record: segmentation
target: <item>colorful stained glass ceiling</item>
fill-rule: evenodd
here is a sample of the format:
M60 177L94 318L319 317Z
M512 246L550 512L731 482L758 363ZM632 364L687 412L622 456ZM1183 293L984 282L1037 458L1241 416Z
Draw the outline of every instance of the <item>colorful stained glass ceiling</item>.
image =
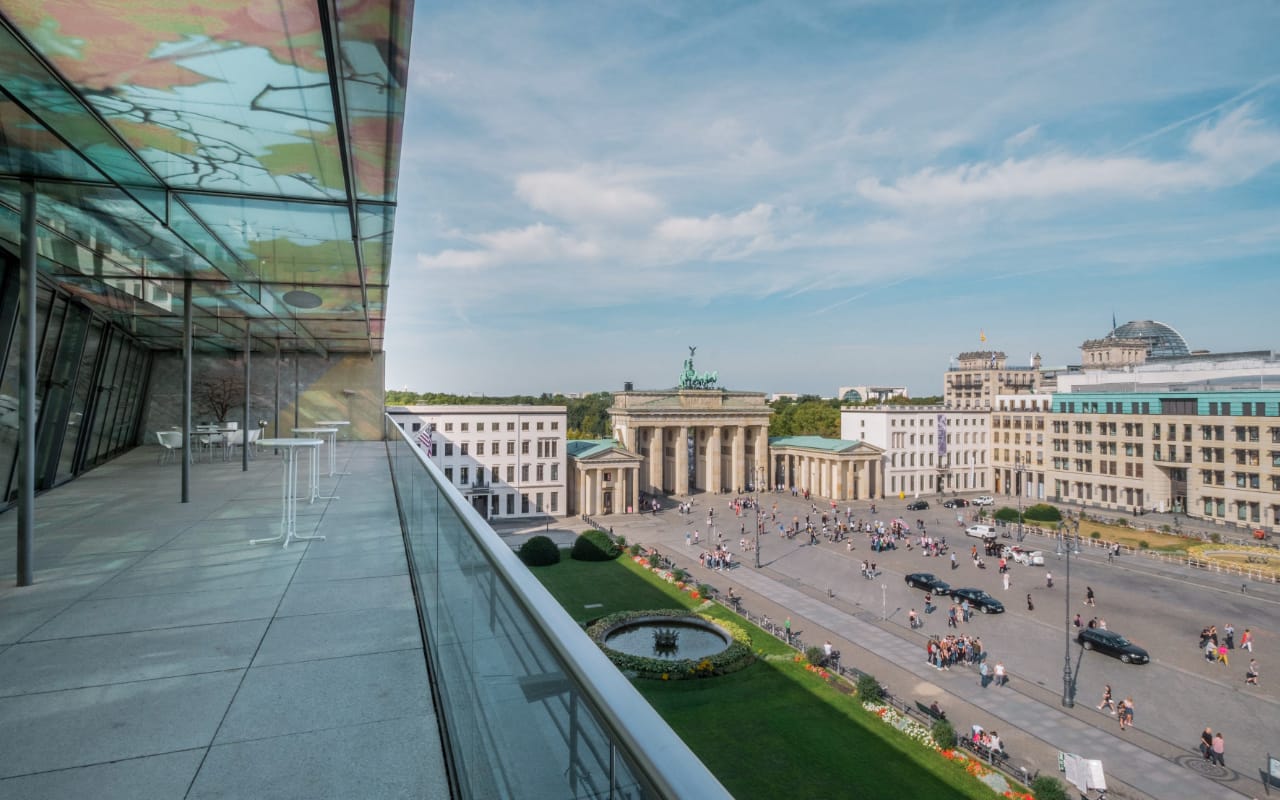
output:
M183 281L189 277L195 285L192 305L202 346L242 347L246 323L258 346L337 352L369 352L381 349L413 0L0 0L0 247L19 252L20 186L32 180L37 192L37 240L41 271L112 318L145 320L128 326L154 348L173 348L180 339ZM300 290L320 298L315 308L287 303L285 297Z

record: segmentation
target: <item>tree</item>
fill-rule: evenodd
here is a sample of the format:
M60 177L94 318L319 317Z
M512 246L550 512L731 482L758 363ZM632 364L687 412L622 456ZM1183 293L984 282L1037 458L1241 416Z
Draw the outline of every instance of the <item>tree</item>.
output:
M225 423L228 415L232 408L243 405L244 401L245 387L242 372L233 365L224 363L201 372L201 377L193 381L192 392L193 400L215 417L219 423Z

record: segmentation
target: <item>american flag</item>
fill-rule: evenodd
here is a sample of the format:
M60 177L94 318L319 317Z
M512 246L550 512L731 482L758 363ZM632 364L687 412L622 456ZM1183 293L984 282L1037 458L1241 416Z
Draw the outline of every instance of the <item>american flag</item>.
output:
M417 437L417 442L424 453L430 457L435 456L435 450L433 436L434 427L428 427L421 430Z

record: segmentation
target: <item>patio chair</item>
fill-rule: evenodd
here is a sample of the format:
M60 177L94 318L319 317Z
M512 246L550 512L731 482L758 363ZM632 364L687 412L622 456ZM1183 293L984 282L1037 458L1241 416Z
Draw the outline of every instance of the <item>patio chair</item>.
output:
M237 447L244 447L244 432L240 430L233 430L226 433L224 437L224 443L226 451L229 456L234 457Z
M162 464L174 461L174 452L181 452L182 448L182 433L179 431L159 431L156 433L159 443L163 449L161 450L158 463Z

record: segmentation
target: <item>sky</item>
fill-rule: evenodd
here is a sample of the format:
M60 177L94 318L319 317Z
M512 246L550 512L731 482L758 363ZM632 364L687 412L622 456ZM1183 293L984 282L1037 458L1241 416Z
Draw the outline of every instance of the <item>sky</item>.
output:
M673 387L692 345L698 371L716 371L725 389L834 395L840 385L903 385L916 396L941 394L943 372L959 352L997 348L1022 365L1038 352L1047 366L1080 363L1079 344L1129 320L1155 319L1176 327L1194 350L1280 349L1275 307L1280 277L1280 4L1264 3L662 2L520 2L416 3L386 338L388 388L475 394L515 394Z

